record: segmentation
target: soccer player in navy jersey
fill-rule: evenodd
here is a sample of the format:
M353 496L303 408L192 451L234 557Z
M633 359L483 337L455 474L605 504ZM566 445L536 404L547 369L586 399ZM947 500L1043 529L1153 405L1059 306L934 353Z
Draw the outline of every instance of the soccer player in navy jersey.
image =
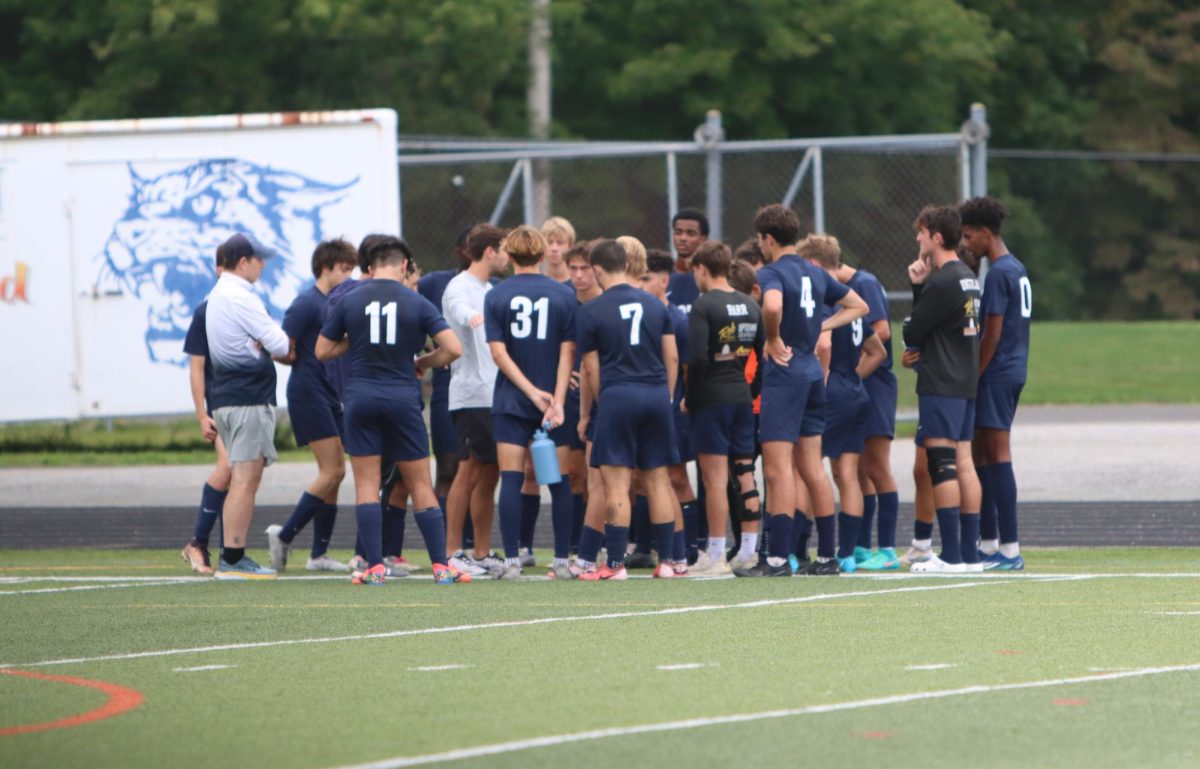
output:
M524 225L507 234L500 248L513 263L514 275L487 294L484 307L486 340L498 370L492 410L492 425L500 471L499 515L505 556L504 568L496 575L498 579L517 579L521 574L520 538L523 515L521 497L527 448L536 430L561 426L574 355L576 300L573 290L539 272L545 252L545 240L539 231ZM570 483L565 477L550 486L554 536L554 558L550 574L551 578L571 579L568 560L573 512ZM560 466L567 460L567 445L558 444Z
M980 374L976 405L973 448L982 490L980 549L985 570L1022 570L1025 564L1020 552L1018 536L1017 485L1012 465L1010 440L1012 424L1027 374L1033 298L1031 284L1024 265L1011 253L1001 237L1001 225L1010 213L1001 201L989 197L970 199L959 206L965 244L973 254L989 260L981 301L983 328L980 343Z
M821 443L823 456L829 457L841 507L838 516L838 563L843 573L853 573L857 568L855 552L859 539L859 529L865 522L863 516L863 493L859 481L859 461L865 446L870 401L862 381L886 359L886 353L872 326L861 317L828 333L830 342L826 380L827 416ZM797 245L799 255L857 293L864 284L853 269L843 281L840 243L834 236L814 233ZM825 317L832 315L832 310L825 308Z
M580 580L624 580L627 576L624 561L630 522L629 495L633 470L641 470L648 495L654 540L661 559L653 574L657 577L675 577L675 571L667 555L673 552L674 528L674 500L667 469L674 459L674 426L671 401L679 361L669 314L661 302L633 285L626 273L627 254L617 241L604 240L594 246L589 257L604 294L578 309L578 343L583 355L583 374L590 392L600 393L590 464L600 468L606 500L605 531L608 561L601 569L580 573Z
M296 356L287 385L288 410L297 445L311 447L319 474L302 495L293 512L283 526L271 525L266 528L271 566L278 571L285 571L293 537L310 521L314 521L313 544L305 569L311 571L348 571L347 566L331 558L327 552L337 514L337 494L345 473L344 452L341 437L343 416L340 398L326 377L324 365L315 358L314 349L324 318L324 308L329 292L349 277L357 263L357 251L349 242L338 239L319 243L311 256L315 283L299 294L285 313L283 327L295 346Z
M184 343L184 352L189 355L189 384L196 415L203 438L214 445L217 460L202 489L200 505L195 523L193 537L181 551L181 556L194 572L207 577L213 574L208 544L212 529L221 515L229 486L231 474L228 455L212 418L212 410L216 407L212 391L212 365L209 355L206 330L207 299L196 306ZM220 245L217 250L215 273L219 279L223 270L223 253Z
M699 294L699 290L690 266L690 259L700 245L708 239L710 228L706 215L694 208L685 208L679 210L672 218L672 241L676 254L675 271L671 276L667 294L670 303L680 307L686 314Z
M353 575L354 584L383 585L387 569L383 562L382 513L379 499L381 458L395 460L414 506L414 517L423 536L438 584L470 580L446 564L444 517L433 492L429 470L428 445L419 384L414 368L414 358L431 336L439 348L416 359L415 365L423 369L443 366L461 354L461 345L435 307L421 296L402 285L411 251L401 239L391 238L375 244L368 253L372 278L344 297L324 324L316 345L316 357L326 361L349 351L350 367L345 406L346 449L350 455L356 490L356 518L368 568Z
M836 329L866 315L868 307L858 295L794 253L801 226L795 211L776 203L762 208L755 215L754 226L766 265L757 274L763 298L763 321L766 334L760 429L767 492L766 505L771 518L769 554L765 562L748 571L766 576L788 576L796 493L792 469L797 468L807 488L818 533L818 556L804 572L811 575L838 575L835 538L836 531L831 484L821 461L821 435L825 426L826 395L823 372L814 352L821 332ZM843 308L823 321L818 307L837 304Z

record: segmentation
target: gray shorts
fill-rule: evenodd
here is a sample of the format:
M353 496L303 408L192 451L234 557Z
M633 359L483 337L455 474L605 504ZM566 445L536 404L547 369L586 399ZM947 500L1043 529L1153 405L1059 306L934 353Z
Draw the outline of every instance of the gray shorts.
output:
M218 433L225 445L231 463L253 461L265 458L265 464L270 465L278 459L274 443L276 420L274 408L268 405L232 406L218 408L212 414Z

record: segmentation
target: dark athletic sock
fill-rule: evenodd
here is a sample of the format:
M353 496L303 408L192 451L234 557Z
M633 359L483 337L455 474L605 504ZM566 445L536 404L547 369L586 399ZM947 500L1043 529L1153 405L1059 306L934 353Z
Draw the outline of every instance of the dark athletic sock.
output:
M857 537L856 546L867 549L871 549L872 531L872 524L875 518L877 503L877 495L864 495L864 511L861 520L861 525Z
M785 514L771 514L771 536L770 549L768 553L769 557L773 557L786 559L791 552L793 523L792 517Z
M794 518L793 551L799 560L809 560L809 552L808 548L813 528L813 521L806 516L802 511L797 510Z
M685 535L683 530L673 531L672 550L672 559L678 563L686 563L687 556Z
M817 530L818 539L817 552L818 558L828 559L835 556L837 548L836 540L837 518L833 515L815 518L814 524Z
M609 567L615 569L622 567L624 563L629 536L629 528L610 524L605 524L605 536Z
M383 551L385 556L400 556L403 551L407 512L407 508L395 506L389 504L384 512L383 519Z
M865 518L853 516L840 511L837 515L837 524L839 530L837 556L840 559L852 557L859 539L859 530L864 527Z
M569 557L574 513L574 508L569 479L564 477L560 482L549 486L551 498L554 557L558 559L565 559ZM530 537L530 547L532 547L532 531Z
M1010 544L1018 542L1017 484L1011 462L991 465L992 470L993 490L998 521L999 537L1001 544Z
M595 563L597 559L598 555L604 536L601 532L584 524L581 531L578 555L578 559L584 561L591 563Z
M298 532L306 526L319 511L324 504L324 500L306 491L301 496L293 511L283 526L279 536L282 541L290 544Z
M520 553L520 533L522 517L520 488L524 481L524 474L520 471L502 471L500 475L500 489L498 501L501 535L506 558L518 558Z
M474 537L473 522L470 515L469 506L463 525L461 543L463 551L469 551L473 549L474 545Z
M914 540L931 540L933 532L933 522L925 522L917 520L914 523Z
M212 529L222 514L227 491L219 491L205 483L202 489L201 501L194 528L194 539L202 545L207 548Z
M895 548L899 503L898 492L877 493L878 503L877 527L878 543L879 548Z
M228 565L234 565L241 561L244 556L244 548L237 548L225 547L223 553L222 558Z
M313 542L310 554L313 559L327 553L337 517L337 503L325 503L313 520Z
M651 523L654 546L658 553L658 559L660 563L672 560L672 556L674 547L674 521L670 521L663 523Z
M440 508L431 507L423 510L414 511L414 520L420 531L425 542L428 555L432 564L446 564L447 555L444 517Z
M979 562L979 549L980 514L975 513L961 513L959 517L960 525L960 548L963 563L973 564Z
M356 518L359 536L369 568L382 563L382 509L379 502L356 504Z
M689 503L695 505L697 510L697 534L696 543L698 551L708 549L708 540L710 533L708 526L707 515L700 512L706 510L706 508L703 503L703 493L700 498Z
M688 561L693 562L698 555L698 538L700 513L698 504L695 500L681 504L684 529L686 556Z
M533 538L540 509L541 499L540 494L529 494L521 493L521 514L520 537L520 548L532 550L533 546Z
M572 553L578 553L580 544L580 540L586 511L586 501L583 494L572 494L573 508L573 516L570 549Z
M651 523L649 513L648 498L643 495L637 495L632 506L631 517L631 525L630 538L635 542L635 552L648 554L651 550L653 544L651 531Z
M960 510L957 506L947 508L938 508L936 512L942 547L941 559L947 563L954 564L962 563L960 529L959 524Z
M998 539L997 503L994 486L993 465L983 465L976 468L981 487L980 535L982 539L989 540Z

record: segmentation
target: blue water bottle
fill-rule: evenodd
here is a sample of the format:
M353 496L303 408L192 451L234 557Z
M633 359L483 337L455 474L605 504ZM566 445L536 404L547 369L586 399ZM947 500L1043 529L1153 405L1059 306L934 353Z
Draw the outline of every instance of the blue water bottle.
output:
M538 485L550 485L562 481L557 456L556 447L552 439L548 436L546 423L541 429L536 431L530 448L536 478Z

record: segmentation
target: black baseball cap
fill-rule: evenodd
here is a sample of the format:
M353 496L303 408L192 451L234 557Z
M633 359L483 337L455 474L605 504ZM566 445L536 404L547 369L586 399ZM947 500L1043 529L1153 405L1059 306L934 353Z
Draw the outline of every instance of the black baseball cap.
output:
M242 257L252 257L264 259L269 259L274 256L274 252L243 233L237 233L226 240L218 249L218 253L222 255L223 267L232 269Z

